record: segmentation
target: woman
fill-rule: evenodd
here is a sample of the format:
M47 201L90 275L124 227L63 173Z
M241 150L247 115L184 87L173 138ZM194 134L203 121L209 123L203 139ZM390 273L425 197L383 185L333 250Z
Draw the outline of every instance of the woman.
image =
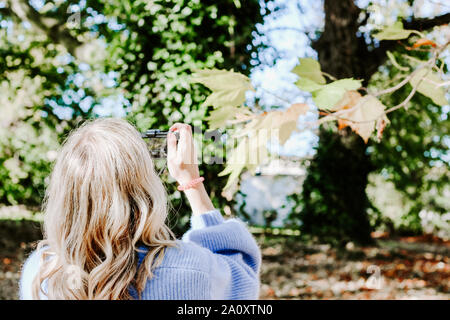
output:
M191 229L178 241L165 223L167 216L167 196L162 183L155 171L147 146L136 129L124 120L108 118L87 122L70 134L63 146L55 163L44 201L44 238L24 264L20 282L20 298L26 299L258 299L259 283L260 251L255 241L242 222L235 219L224 220L219 211L214 208L202 182L195 160L191 126L178 123L171 127L168 137L168 153L167 160L169 173L179 184L179 190L183 190L192 208ZM178 142L173 131L179 131Z

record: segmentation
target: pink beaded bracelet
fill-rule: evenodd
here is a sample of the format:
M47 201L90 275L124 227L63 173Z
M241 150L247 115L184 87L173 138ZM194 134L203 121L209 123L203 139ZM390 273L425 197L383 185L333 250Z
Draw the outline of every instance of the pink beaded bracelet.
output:
M204 177L201 177L194 179L186 184L180 185L176 188L180 191L184 191L188 189L193 188L198 184L204 181Z

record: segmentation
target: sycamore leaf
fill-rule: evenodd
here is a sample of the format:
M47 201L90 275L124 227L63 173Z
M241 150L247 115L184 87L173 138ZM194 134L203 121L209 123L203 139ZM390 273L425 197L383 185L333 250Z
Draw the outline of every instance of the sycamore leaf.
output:
M225 191L230 189L238 180L241 173L245 167L245 163L237 163L235 164L228 164L225 169L225 170L220 173L219 176L221 176L229 174L229 176L226 184L223 190Z
M292 105L285 111L281 113L278 117L276 125L279 130L279 141L281 145L284 145L291 135L293 131L297 130L297 121L300 115L303 115L307 113L309 109L309 105L297 103Z
M224 190L230 189L237 181L241 172L243 171L247 164L248 160L249 149L248 138L243 138L245 139L241 139L236 148L232 151L231 155L227 161L227 164L224 170L217 175L222 176L229 175L226 186L225 185Z
M319 90L324 86L322 85L317 83L307 78L299 78L299 80L295 83L298 88L304 91L309 92L313 92Z
M313 99L317 107L321 109L328 109L332 108L341 100L344 95L346 91L352 90L356 90L361 87L361 80L355 80L351 78L334 81L335 82L325 85L320 89L315 91L312 93Z
M297 121L288 121L283 124L283 125L279 130L279 143L282 145L284 145L289 138L293 134L291 133L297 129Z
M392 25L388 26L380 31L376 34L373 36L377 39L381 41L382 40L393 40L404 39L408 38L410 34L416 32L415 30L411 30L403 29L403 25L402 22L398 21Z
M303 115L307 113L309 109L309 105L298 103L292 105L287 109L283 111L273 111L265 113L249 122L244 128L241 132L241 137L249 134L256 133L261 130L279 130L279 141L282 146L285 143L292 133L293 131L297 129L297 121L300 115Z
M384 116L384 117L378 119L376 124L377 136L378 139L381 140L384 130L387 124L390 123L390 122L387 117L388 116Z
M242 74L227 70L209 69L202 70L198 70L191 76L191 81L195 83L200 83L209 88L213 92L208 97L204 103L207 107L211 105L216 108L228 106L233 106L233 107L242 105L245 101L245 93L250 90L254 90L250 82L250 79Z
M362 97L357 91L347 91L343 96L339 102L333 106L330 110L335 111L337 111L343 109L347 109L356 105Z
M355 106L359 101L362 97L357 91L347 91L342 98L331 110L334 111L349 109ZM348 126L348 121L340 119L338 119L338 130L340 130Z
M352 106L348 106L348 111L340 115L340 117L345 118L344 123L352 128L352 130L362 137L366 144L375 129L375 123L378 118L383 117L382 115L386 107L375 97L371 95L366 95L358 100L356 104Z
M208 122L209 128L213 130L216 129L226 127L229 121L240 117L245 115L249 115L250 111L246 108L230 106L223 106L225 107L218 108L211 111L210 114L206 119Z
M441 86L442 82L438 75L434 73L429 69L419 69L415 75L411 78L410 83L413 87L417 87L417 91L424 95L428 97L437 105L442 106L449 104L449 102L446 97L444 88Z
M219 173L219 176L229 175L224 191L229 191L234 188L239 178L240 173L246 168L251 171L255 169L257 165L265 163L268 158L267 142L272 138L273 130L279 130L279 142L283 145L297 127L297 121L299 116L307 113L309 106L305 104L298 103L291 105L287 110L266 112L253 119L248 123L234 136L240 138L239 142L236 148L232 150L231 156L228 158L226 167L223 171ZM222 121L224 117L219 110L232 110L232 107L222 108L217 110L218 114L218 121ZM241 108L233 108L240 110Z
M292 72L296 74L301 78L305 78L310 80L318 84L325 84L326 80L323 76L321 70L319 62L313 59L309 58L299 58L300 64L295 67L292 71Z

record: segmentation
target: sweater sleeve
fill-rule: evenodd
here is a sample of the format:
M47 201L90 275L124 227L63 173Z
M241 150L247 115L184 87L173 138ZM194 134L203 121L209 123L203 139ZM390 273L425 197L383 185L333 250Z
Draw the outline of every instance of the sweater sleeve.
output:
M19 299L24 300L33 300L32 293L32 283L37 273L40 266L40 261L42 253L35 250L29 256L26 260L22 268L21 272L21 276L19 282ZM40 293L40 300L45 300L48 298L44 294ZM45 280L42 285L44 292L46 292L46 285L47 281Z
M218 209L201 215L191 217L191 228L183 237L183 242L193 242L207 249L212 253L208 255L210 269L211 283L211 295L212 299L257 299L259 296L259 274L261 262L261 255L260 250L255 240L243 222L237 219L229 219L225 221Z

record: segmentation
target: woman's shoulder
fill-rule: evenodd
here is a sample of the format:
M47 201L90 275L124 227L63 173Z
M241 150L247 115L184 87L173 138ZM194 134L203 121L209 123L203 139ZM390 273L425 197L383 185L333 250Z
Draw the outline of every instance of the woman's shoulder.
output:
M19 295L20 299L27 300L32 299L31 289L33 281L39 270L40 265L41 261L42 253L48 249L47 247L43 247L39 249L36 249L29 254L22 267L21 272L19 284Z
M162 262L159 268L183 269L187 270L203 272L209 272L209 265L207 262L209 259L209 257L212 253L208 250L194 243L177 240L175 246L171 247L167 247L164 253L164 257ZM139 259L141 262L147 252L145 248L139 255Z

